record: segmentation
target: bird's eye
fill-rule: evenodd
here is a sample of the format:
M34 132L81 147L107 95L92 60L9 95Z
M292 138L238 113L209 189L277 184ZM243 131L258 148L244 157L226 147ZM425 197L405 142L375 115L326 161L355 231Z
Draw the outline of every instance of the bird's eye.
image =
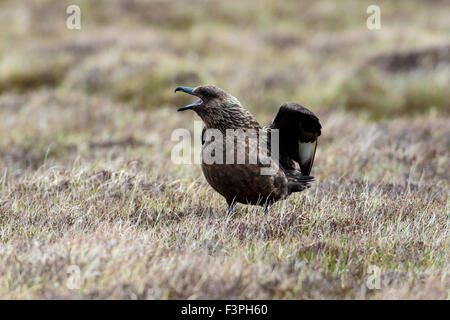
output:
M196 90L198 95L202 97L202 98L206 100L216 98L217 96L216 92L208 88L205 88L201 87Z

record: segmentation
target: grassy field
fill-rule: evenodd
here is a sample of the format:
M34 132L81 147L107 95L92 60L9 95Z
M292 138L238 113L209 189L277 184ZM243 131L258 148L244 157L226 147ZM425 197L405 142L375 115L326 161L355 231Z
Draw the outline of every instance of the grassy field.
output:
M450 30L448 1L257 1L152 1L0 1L0 251L0 299L82 298L95 299L374 299L389 298L448 299L450 295L449 183L450 179ZM270 121L284 101L295 101L311 108L320 117L323 128L312 174L317 178L311 189L274 205L266 216L259 207L240 205L232 218L226 219L226 203L205 181L198 165L175 165L171 160L171 132L177 128L193 129L194 113L176 113L176 108L192 100L186 95L172 94L176 85L195 86L206 83L216 84L237 97L264 124ZM81 8L81 30L66 29L66 6L77 3ZM367 30L367 6L374 3L380 5L382 30ZM80 289L68 289L71 265L80 270ZM379 271L379 288L371 289L369 285L373 268Z

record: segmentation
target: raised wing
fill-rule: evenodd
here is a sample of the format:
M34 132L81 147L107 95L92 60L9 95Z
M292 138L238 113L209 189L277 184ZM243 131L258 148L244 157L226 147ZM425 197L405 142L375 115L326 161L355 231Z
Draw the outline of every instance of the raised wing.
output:
M296 103L288 102L281 106L277 114L270 127L274 129L279 129L280 145L280 149L284 151L289 158L299 163L302 175L307 176L310 174L314 159L317 146L317 139L321 132L321 125L316 115L306 108Z

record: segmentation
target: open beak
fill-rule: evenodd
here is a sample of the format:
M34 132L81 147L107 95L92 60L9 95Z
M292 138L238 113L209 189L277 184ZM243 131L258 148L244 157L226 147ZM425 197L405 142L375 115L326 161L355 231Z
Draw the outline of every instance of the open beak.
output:
M201 105L204 102L200 99L198 100L185 106L181 107L177 110L178 112L187 110L192 109L197 106ZM174 92L181 91L187 93L191 95L195 95L195 96L197 95L193 92L194 88L180 86L176 88Z
M188 110L193 108L202 104L204 102L200 99L190 104L184 106L177 109L178 112Z

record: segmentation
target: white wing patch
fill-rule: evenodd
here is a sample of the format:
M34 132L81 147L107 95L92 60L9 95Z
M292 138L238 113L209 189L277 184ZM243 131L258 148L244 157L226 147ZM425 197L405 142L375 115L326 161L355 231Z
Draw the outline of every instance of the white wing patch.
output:
M299 164L303 165L309 161L313 155L315 147L316 142L305 143L299 142L299 158L301 163Z

